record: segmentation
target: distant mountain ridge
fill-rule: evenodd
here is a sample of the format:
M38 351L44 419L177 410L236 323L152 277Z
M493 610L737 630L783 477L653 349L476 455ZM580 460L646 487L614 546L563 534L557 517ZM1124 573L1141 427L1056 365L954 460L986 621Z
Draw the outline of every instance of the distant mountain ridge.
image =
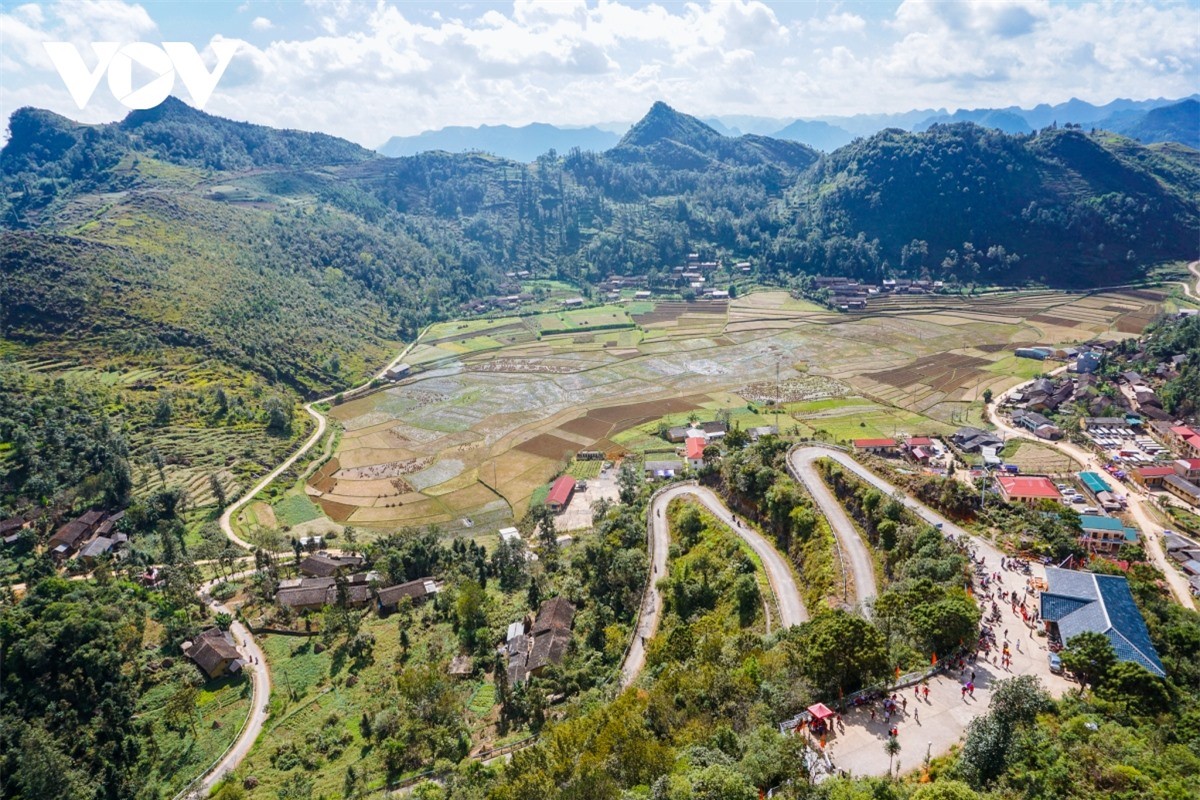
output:
M1055 124L1075 124L1098 127L1138 138L1142 142L1175 141L1197 148L1197 127L1188 128L1186 116L1164 127L1154 121L1162 115L1152 116L1147 124L1142 123L1149 112L1199 98L1195 95L1188 98L1133 100L1120 98L1099 106L1076 98L1057 104L1040 104L1032 108L1019 107L962 109L952 112L942 109L917 109L896 113L780 118L744 115L707 116L697 120L721 135L732 138L748 134L798 142L828 153L857 139L890 128L921 132L936 124L970 122L1009 133L1026 133ZM452 152L481 151L527 163L552 149L564 154L573 147L598 152L614 147L620 139L615 123L573 129L540 122L524 126L448 127L411 136L393 137L377 151L386 156L405 156L433 150Z
M620 139L616 133L595 127L564 128L544 123L533 123L525 126L483 125L478 127L454 126L410 136L394 136L378 148L378 152L389 157L411 156L421 152L440 150L453 153L472 151L483 151L522 162L530 162L551 150L564 153L575 147L585 150L601 151L614 146Z

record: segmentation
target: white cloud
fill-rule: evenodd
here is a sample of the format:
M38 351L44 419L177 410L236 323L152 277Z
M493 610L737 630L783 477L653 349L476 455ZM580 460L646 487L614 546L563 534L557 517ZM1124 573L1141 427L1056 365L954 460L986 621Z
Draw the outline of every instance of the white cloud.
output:
M1073 95L1099 103L1118 97L1181 96L1195 91L1200 55L1200 10L1183 0L1063 3L1046 0L897 2L890 8L734 0L636 4L631 0L516 0L510 6L464 7L344 0L310 0L289 8L287 36L260 47L243 42L206 110L254 122L327 131L373 146L391 136L454 124L551 122L575 124L638 118L657 98L696 115L739 113L788 117L932 107L976 107L1063 101ZM0 14L5 77L0 114L30 101L79 117L42 51L41 41L60 39L84 42L101 39L156 41L154 19L139 5L111 0L18 6ZM124 111L112 103L88 109L89 120ZM212 31L202 31L202 39L219 35L223 21L219 14ZM264 31L271 22L259 16L250 27Z
M255 30L264 31L271 29L273 26L272 21L265 17L259 16L254 19L251 23L251 27Z

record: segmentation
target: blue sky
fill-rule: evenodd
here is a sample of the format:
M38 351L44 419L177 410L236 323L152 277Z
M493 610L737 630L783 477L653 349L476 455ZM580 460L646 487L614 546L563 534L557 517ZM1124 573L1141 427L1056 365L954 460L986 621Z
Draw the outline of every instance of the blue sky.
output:
M91 123L116 119L126 113L102 83L84 110L77 108L41 45L46 41L73 41L91 66L90 41L189 41L203 52L213 41L234 40L239 48L204 110L237 119L332 133L374 147L393 135L452 125L551 123L576 125L637 119L657 98L696 115L755 115L788 118L932 108L971 108L1060 102L1075 96L1099 104L1117 98L1180 97L1199 90L1200 12L1195 1L1053 2L1046 0L898 0L874 2L637 2L633 0L524 0L476 3L384 2L349 0L245 0L241 2L125 2L121 0L75 0L44 3L0 2L0 115L33 104Z

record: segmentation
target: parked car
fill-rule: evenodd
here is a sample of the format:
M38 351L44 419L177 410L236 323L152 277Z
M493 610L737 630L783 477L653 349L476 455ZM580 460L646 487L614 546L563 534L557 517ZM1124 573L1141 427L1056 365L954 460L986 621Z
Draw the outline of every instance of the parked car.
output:
M1050 673L1062 675L1064 669L1062 660L1059 654L1051 652L1048 657Z

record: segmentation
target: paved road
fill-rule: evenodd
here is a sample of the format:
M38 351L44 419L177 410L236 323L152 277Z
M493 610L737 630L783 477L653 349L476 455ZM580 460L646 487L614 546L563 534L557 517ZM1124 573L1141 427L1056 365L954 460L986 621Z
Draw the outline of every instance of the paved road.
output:
M213 768L202 777L186 796L190 800L206 797L227 773L237 768L252 748L261 732L267 717L267 704L270 698L271 684L264 654L243 624L235 620L230 629L239 648L247 663L244 668L250 671L253 689L250 714L242 732ZM228 613L232 616L233 612L212 598L210 594L212 587L226 579L218 578L205 583L200 590L200 596L211 608L213 614ZM236 573L232 578L239 578L252 575L254 570Z
M1114 478L1108 480L1114 494L1125 498L1128 509L1141 531L1148 556L1163 574L1172 593L1178 602L1186 608L1195 610L1196 606L1189 584L1173 565L1169 562L1162 546L1162 527L1156 523L1144 504L1148 498L1143 498L1139 493L1127 491L1122 483ZM1103 472L1103 462L1096 454L1066 440L1050 441L1037 438L1031 432L1016 428L1003 418L997 408L1010 393L1019 391L1026 383L1011 388L994 400L987 408L988 419L1009 437L1018 437L1032 440L1057 449L1073 457L1076 461L1097 472Z
M795 448L788 456L790 466L812 496L829 523L838 540L845 565L849 567L853 576L855 601L865 616L870 616L870 604L878 594L873 561L865 543L843 507L821 478L814 463L818 459L831 458L865 479L877 485L881 482L841 450L813 445ZM891 494L895 489L887 488L884 492Z
M621 687L629 686L642 671L645 661L645 644L657 631L664 602L656 584L666 574L669 543L669 528L666 511L671 500L684 496L691 496L701 503L705 508L746 541L761 559L778 606L781 626L787 627L807 621L808 615L800 596L799 590L788 562L768 540L731 512L712 490L692 484L679 484L656 493L651 502L648 544L653 573L643 596L642 607L633 641L622 666Z
M971 720L987 712L992 682L1024 673L1038 676L1053 694L1060 697L1071 685L1063 677L1050 674L1045 639L1036 638L1017 613L1001 602L1003 618L994 630L1001 641L1007 628L1012 644L1013 663L1008 669L982 659L972 667L976 673L974 698L964 697L960 691L960 674L943 674L929 681L930 699L917 701L910 688L907 692L908 708L890 723L898 728L902 762L909 769L921 763L927 751L936 758L961 740ZM818 446L801 446L791 456L801 455L802 464L825 456L838 462L841 466L889 496L900 496L904 505L930 524L941 525L943 532L973 545L975 557L984 559L986 571L1001 573L1000 588L1024 592L1026 576L1000 568L1001 552L985 540L978 539L948 519L905 494L842 451ZM882 710L877 708L877 719L871 720L867 706L844 714L846 728L829 741L826 749L837 767L857 775L886 775L890 763L883 747L890 726L883 721ZM826 487L824 503L816 491L814 497L832 525L841 508ZM1044 568L1039 564L1032 564L1033 577L1044 577ZM863 545L852 526L853 537L847 541ZM825 486L818 478L813 485ZM870 573L872 591L875 577Z
M250 716L242 733L211 770L202 776L197 787L186 795L190 798L205 797L224 775L238 767L252 748L266 719L271 690L270 676L264 655L248 630L239 622L234 621L231 630L243 654L251 662L247 666L252 669L253 693ZM227 507L220 518L220 528L229 540L246 550L254 550L253 545L237 536L231 524L233 515L320 441L327 428L326 418L313 407L318 402L331 402L335 394L305 405L305 411L316 420L317 428L302 446L246 493ZM369 381L345 393L349 395L367 388L375 378L383 378L388 370L401 361L416 343L415 340L382 369ZM203 585L199 593L202 600L211 606L213 613L233 613L208 596L212 586L222 579L218 578ZM242 577L253 572L243 572L234 577Z

